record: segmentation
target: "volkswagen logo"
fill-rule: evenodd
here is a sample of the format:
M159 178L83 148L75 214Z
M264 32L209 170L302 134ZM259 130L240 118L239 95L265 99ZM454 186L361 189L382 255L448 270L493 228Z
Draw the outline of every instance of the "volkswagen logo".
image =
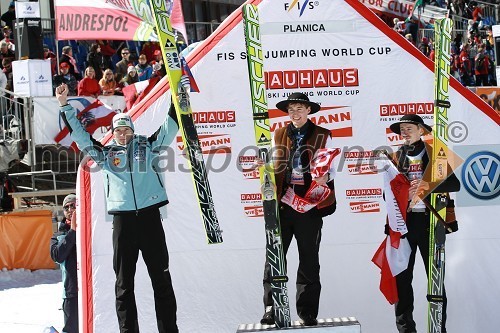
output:
M487 151L481 151L472 155L466 160L462 169L462 176L463 184L467 192L474 197L483 200L490 200L500 196L500 157L495 153Z

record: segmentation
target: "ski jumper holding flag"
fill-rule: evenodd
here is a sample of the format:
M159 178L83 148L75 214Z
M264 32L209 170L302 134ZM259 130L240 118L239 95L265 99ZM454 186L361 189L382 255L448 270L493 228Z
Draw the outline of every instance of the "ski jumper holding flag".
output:
M178 131L177 119L172 106L164 122L154 134L148 137L134 134L134 126L130 116L123 114L114 115L112 122L113 140L105 146L95 140L85 130L77 118L75 109L67 103L67 85L62 85L56 88L56 96L59 102L61 115L79 149L88 155L97 163L104 173L107 210L113 217L113 266L116 277L115 291L116 297L116 309L120 332L138 333L139 329L134 291L134 279L139 251L140 249L149 274L154 292L157 325L160 333L178 332L176 321L176 302L169 269L169 257L159 208L167 204L168 200L163 181L159 172L159 156L175 138Z
M416 324L413 318L414 296L412 287L413 273L417 248L419 249L427 274L429 267L429 238L430 212L424 203L416 197L424 198L433 193L455 192L460 190L460 183L448 164L447 179L441 183L432 183L430 175L431 169L429 163L429 156L432 156L432 148L421 140L421 136L427 132L431 132L432 128L424 123L423 119L417 115L405 115L397 122L390 126L391 131L402 136L405 142L398 151L394 154L393 159L400 172L406 176L410 182L408 207L412 207L407 212L406 226L408 231L405 235L411 247L411 253L409 259L408 268L397 275L396 280L398 300L395 305L396 325L400 333L411 333L416 332ZM446 332L446 294L442 293L444 297L443 305L442 332ZM458 230L456 221L448 226L454 231ZM386 224L386 234L388 229Z
M307 118L308 114L312 114L320 110L319 104L309 101L308 97L301 93L292 93L287 99L278 103L276 108L288 113L291 123L287 126L276 130L274 134L274 147L273 158L279 206L279 213L284 254L285 256L294 236L296 240L299 254L299 263L296 282L296 308L304 326L316 326L321 288L320 279L319 249L323 222L322 217L332 214L336 208L333 176L335 171L331 167L325 175L313 179L310 168L311 161L317 150L323 148L333 148L331 135L329 130L316 125ZM304 198L314 181L320 185L327 185L331 192L325 200L321 201L319 205L305 212L299 212L281 200L288 189L294 195ZM266 311L261 321L262 324L274 324L273 304L270 280L270 268L266 261L264 276L264 303Z

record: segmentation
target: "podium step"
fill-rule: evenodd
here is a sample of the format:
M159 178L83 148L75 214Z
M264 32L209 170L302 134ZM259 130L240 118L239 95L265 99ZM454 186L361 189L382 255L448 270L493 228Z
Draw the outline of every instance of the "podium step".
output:
M338 318L318 319L318 326L302 326L300 321L294 321L291 323L291 327L279 329L274 326L276 325L248 324L240 324L236 332L237 333L259 332L280 331L293 331L295 333L315 330L314 333L324 332L343 333L361 333L361 328L360 323L353 317L342 317Z

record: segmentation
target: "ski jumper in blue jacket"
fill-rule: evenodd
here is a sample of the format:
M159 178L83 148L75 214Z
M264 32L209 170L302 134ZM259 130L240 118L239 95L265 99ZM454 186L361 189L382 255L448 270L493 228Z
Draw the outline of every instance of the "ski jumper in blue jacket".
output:
M113 119L112 127L114 138L110 143L104 146L93 138L84 128L76 116L76 110L64 99L64 88L57 87L56 95L61 105L61 115L79 149L92 158L104 172L104 183L108 213L113 215L113 266L116 277L115 289L117 314L120 332L139 332L134 289L134 279L139 251L141 251L153 286L157 324L159 332L178 332L176 321L176 301L171 281L168 252L159 208L169 202L158 165L160 155L174 139L178 131L177 118L172 104L164 122L154 134L148 137L134 134L134 126L130 117L124 114L117 114ZM123 132L127 134L126 142L121 141Z

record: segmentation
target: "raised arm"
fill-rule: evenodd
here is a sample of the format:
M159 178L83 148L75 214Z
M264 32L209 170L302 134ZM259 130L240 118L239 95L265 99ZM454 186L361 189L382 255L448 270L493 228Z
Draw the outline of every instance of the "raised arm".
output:
M70 133L71 137L76 143L79 149L89 155L94 160L99 163L103 158L102 148L103 148L102 144L93 138L85 129L77 118L76 115L76 110L67 102L68 88L67 84L62 84L56 88L56 97L60 106L60 114Z
M160 152L166 149L168 145L172 142L176 135L179 129L178 121L173 103L171 102L168 114L164 122L156 132L147 139L151 144L154 151Z

